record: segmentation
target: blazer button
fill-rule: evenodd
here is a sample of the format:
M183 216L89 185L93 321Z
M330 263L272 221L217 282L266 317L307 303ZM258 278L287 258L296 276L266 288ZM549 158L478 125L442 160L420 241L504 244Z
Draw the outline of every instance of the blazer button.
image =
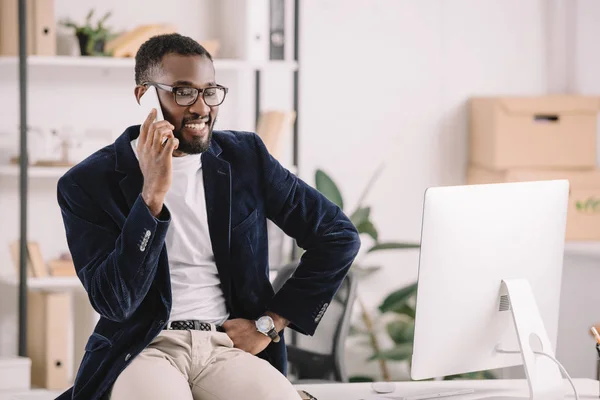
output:
M125 356L125 360L126 362L130 360L131 356L131 354L129 353Z

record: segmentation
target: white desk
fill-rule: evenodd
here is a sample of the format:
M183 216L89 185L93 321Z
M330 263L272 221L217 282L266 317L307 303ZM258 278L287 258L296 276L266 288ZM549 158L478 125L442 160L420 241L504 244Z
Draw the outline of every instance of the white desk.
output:
M397 382L395 393L391 393L384 396L397 396L408 395L412 392L431 389L433 393L447 389L458 388L472 388L476 390L474 394L447 397L440 400L474 400L489 396L528 396L528 390L526 380L483 380L473 381ZM350 383L348 384L325 384L295 385L299 389L305 390L319 400L348 400L375 399L377 395L371 388L371 383ZM580 399L599 399L599 382L591 379L574 379ZM565 399L574 399L572 389L569 383L565 379Z
M451 381L429 382L396 382L396 392L387 396L409 395L410 391L427 389L431 388L434 392L448 388L474 388L477 393L468 395L443 398L440 400L475 400L483 396L508 396L513 395L528 396L527 386L525 380L491 380L483 381ZM376 395L371 389L370 383L352 383L350 384L328 384L306 385L296 385L296 389L302 389L307 391L319 400L354 400L365 399ZM0 391L0 400L50 400L55 398L61 391L32 390L30 391L4 392ZM588 379L575 379L575 384L579 392L580 399L599 399L599 382ZM573 399L572 390L569 384L565 381L565 399Z

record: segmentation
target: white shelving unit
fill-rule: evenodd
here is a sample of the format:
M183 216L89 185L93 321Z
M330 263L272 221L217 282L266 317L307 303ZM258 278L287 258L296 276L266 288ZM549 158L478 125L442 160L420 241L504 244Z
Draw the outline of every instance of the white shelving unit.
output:
M26 105L20 104L19 57L0 55L0 100L5 117L0 125L2 140L0 151L0 205L9 211L3 220L0 241L5 244L16 239L24 226L31 225L24 239L39 241L45 260L65 252L63 225L56 197L56 181L68 171L69 167L27 166L28 185L19 185L20 165L9 164L9 159L19 154L13 147L19 140L20 106L28 110L25 124L34 131L78 134L78 139L91 139L78 148L82 155L90 147L100 147L110 144L122 129L138 121L133 93L135 58L93 57L64 55L50 56L28 55L27 59ZM158 1L135 0L120 8L116 3L107 5L114 14L110 24L118 30L127 30L135 27L127 14L130 7L138 9L135 24L162 22L172 24L182 33L195 39L219 40L220 44L214 62L219 82L230 88L227 103L220 111L220 129L249 130L254 128L260 112L264 110L298 110L299 64L297 60L297 0L286 0L293 24L286 20L287 51L283 60L269 60L270 55L255 51L257 46L270 37L268 16L255 21L257 5L254 0L222 0L218 2L207 0L183 0L189 13L160 13L164 6ZM26 284L10 273L8 248L0 249L0 293L12 293L16 287L22 300L27 290L70 292L75 299L74 324L74 346L82 351L95 321L88 310L82 310L90 304L77 276L61 277L27 278ZM90 0L66 0L55 5L56 21L66 18L81 19L96 3ZM19 342L7 341L0 350L1 356L7 347L22 347L26 336L26 310L20 310L17 332L7 332L7 336L18 336ZM294 161L281 160L292 172L297 172L297 124L293 128L294 139L290 141ZM37 145L44 146L43 138L32 135L28 140L30 152ZM23 198L29 217L22 218L18 211ZM262 1L264 13L269 11L269 1ZM75 354L74 362L79 362L83 354ZM64 49L58 54L74 54ZM256 29L260 29L260 35L254 34Z
M28 56L28 67L71 67L120 69L133 70L136 61L132 58L95 57L49 56ZM235 71L249 71L278 69L290 71L294 71L298 69L298 63L295 61L250 61L230 59L222 59L214 58L214 64L216 69L222 71L226 70ZM0 58L0 67L12 67L16 68L18 65L18 57L6 56Z
M59 178L67 172L69 168L67 167L48 167L30 166L28 169L28 176L31 178ZM0 176L9 177L18 177L20 174L20 170L19 166L11 165L0 165Z
M51 277L37 278L32 277L27 279L27 287L31 290L56 291L61 291L59 292L78 290L83 292L83 287L77 276L60 277L50 276ZM18 285L18 281L17 277L0 277L0 283L14 286Z

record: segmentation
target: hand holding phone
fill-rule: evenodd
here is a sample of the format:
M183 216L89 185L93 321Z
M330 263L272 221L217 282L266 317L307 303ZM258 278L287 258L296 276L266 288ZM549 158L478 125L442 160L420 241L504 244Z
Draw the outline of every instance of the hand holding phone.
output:
M174 126L166 120L156 121L157 115L157 109L152 109L148 116L140 128L140 133L138 141L137 149L140 168L144 178L144 182L142 192L142 197L154 216L158 217L162 210L165 196L171 185L172 179L172 163L173 151L178 148L179 141L174 137L173 132Z

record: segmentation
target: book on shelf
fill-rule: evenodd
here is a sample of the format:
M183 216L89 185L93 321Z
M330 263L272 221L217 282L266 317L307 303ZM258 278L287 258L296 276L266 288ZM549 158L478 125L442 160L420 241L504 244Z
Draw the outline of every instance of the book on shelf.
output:
M27 276L41 278L49 276L38 242L27 242ZM17 276L19 276L20 260L20 243L18 240L10 243L9 247L10 249L11 257L15 266Z

